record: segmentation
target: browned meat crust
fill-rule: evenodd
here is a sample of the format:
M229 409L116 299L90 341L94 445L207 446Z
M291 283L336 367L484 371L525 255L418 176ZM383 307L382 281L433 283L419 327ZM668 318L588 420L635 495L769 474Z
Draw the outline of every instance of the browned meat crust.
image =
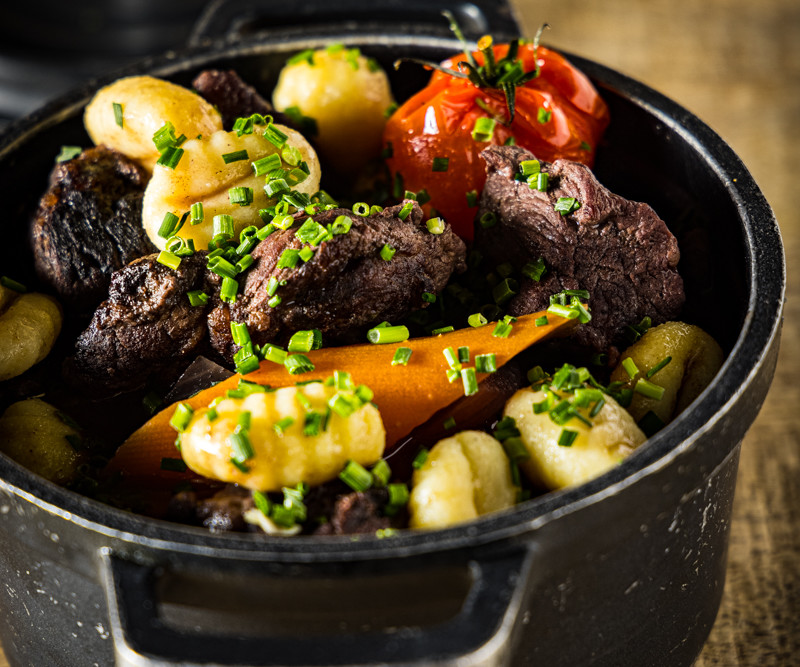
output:
M113 275L108 298L95 312L89 326L76 340L75 355L67 360L66 371L76 385L99 392L132 389L144 384L150 376L181 368L202 351L207 332L205 308L191 306L187 294L191 290L206 289L205 252L183 259L176 271L158 263L155 254L139 259Z
M231 360L235 351L230 330L230 320L247 323L252 341L261 345L268 342L285 344L295 331L315 328L321 331L325 345L365 341L366 328L385 320L396 322L410 313L427 305L422 298L424 291L439 295L453 272L465 269L465 246L448 226L441 235L430 234L425 224L422 211L416 203L407 218L402 221L398 216L401 205L367 217L360 217L348 209L336 209L316 214L314 220L324 226L346 214L353 222L350 231L320 244L311 260L293 268L276 268L284 249L300 249L303 245L295 234L297 228L276 231L259 244L252 254L255 261L247 276L242 294L232 306L218 301L209 319L212 347L226 359ZM272 278L285 283L276 291L282 303L270 308L268 286ZM387 244L397 251L389 262L381 258L381 249ZM298 220L303 221L307 216L299 213Z
M51 174L49 187L42 198L31 225L30 237L35 259L35 268L40 279L54 290L65 305L78 310L92 310L106 294L112 273L137 258L156 251L142 227L141 211L143 194L149 176L142 168L121 154L101 145L84 151L76 158L56 165Z
M485 229L476 222L476 246L495 263L511 262L518 268L528 262L543 258L547 268L546 276L539 282L524 278L520 286L520 292L509 305L509 313L516 315L539 311L549 306L549 296L565 289L584 289L589 291L592 322L581 327L575 335L576 342L601 350L608 348L627 325L638 323L646 315L656 323L675 318L679 313L685 299L682 280L676 269L680 256L676 239L649 205L624 199L603 187L585 165L565 160L556 160L553 164L542 162L542 170L550 174L547 192L540 192L515 179L521 161L535 159L531 153L519 147L491 147L481 154L486 161L488 176L476 220L489 211L498 219L495 226ZM563 216L553 207L561 197L577 199L581 208Z

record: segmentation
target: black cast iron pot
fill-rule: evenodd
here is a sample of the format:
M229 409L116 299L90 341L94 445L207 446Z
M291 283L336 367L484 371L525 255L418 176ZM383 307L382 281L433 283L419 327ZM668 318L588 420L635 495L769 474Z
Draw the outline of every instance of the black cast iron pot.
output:
M128 514L50 484L0 454L0 640L13 665L309 665L690 665L713 625L723 589L730 518L741 441L765 398L776 362L784 288L784 259L777 223L750 175L730 148L697 118L653 90L599 65L576 57L571 59L591 77L610 106L612 121L595 167L600 180L617 193L651 203L677 235L683 254L681 267L689 296L685 318L707 328L729 353L717 379L690 408L617 468L580 487L542 496L510 510L450 529L423 533L405 532L394 538L273 538L248 534L221 535ZM319 11L328 24L286 29L287 16L273 6L266 21L251 3L218 4L199 29L195 49L146 62L124 74L149 72L187 85L202 67L231 67L264 91L270 91L288 54L338 40L376 57L390 73L395 94L400 100L425 83L428 74L408 66L395 74L390 65L400 54L438 60L460 50L437 15L427 4L383 3L370 14L360 2L359 23L349 23L323 2L301 5ZM25 228L61 144L88 144L80 114L94 91L110 77L64 97L10 128L0 137L0 201L4 202L2 272L22 276L31 271ZM499 36L515 28L507 8L490 3L449 3L472 36L491 30ZM232 37L203 45L221 19Z

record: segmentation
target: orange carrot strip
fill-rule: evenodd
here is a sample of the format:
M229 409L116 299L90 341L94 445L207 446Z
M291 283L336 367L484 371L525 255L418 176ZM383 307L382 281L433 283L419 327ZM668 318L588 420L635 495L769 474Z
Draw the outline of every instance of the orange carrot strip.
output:
M495 353L498 368L524 349L555 334L564 335L578 322L548 313L549 324L536 327L535 320L546 313L542 312L518 317L508 338L493 337L495 324L491 323L479 328L467 328L436 336L411 339L401 343L385 345L368 344L340 347L324 348L306 353L315 366L314 371L300 375L290 375L283 366L267 361L261 362L258 369L244 376L237 374L183 401L195 409L205 407L227 390L236 388L241 379L274 387L291 386L297 382L330 377L336 370L349 372L355 384L366 384L374 393L374 403L378 406L384 423L388 450L403 436L464 394L461 377L450 383L447 378L448 363L442 350L469 346L470 360L464 367L473 367L475 355ZM175 409L174 405L158 413L135 432L123 443L106 469L108 474L122 471L127 478L160 476L171 482L197 476L189 471L185 473L160 470L161 458L174 458L179 455L174 444L177 434L168 423ZM401 346L411 348L413 352L407 366L390 365L396 349ZM478 375L479 381L488 376Z

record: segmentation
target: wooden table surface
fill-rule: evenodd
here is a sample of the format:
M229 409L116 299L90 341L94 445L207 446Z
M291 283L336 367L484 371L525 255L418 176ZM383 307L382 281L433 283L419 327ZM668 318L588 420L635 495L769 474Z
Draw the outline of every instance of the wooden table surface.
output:
M774 383L763 410L744 441L734 508L727 581L719 615L697 667L800 664L800 418L800 312L797 274L791 271L800 259L800 210L796 200L800 192L800 7L798 0L616 0L513 0L529 37L543 21L553 26L544 39L550 44L611 66L658 89L698 115L728 142L748 166L776 213L784 237L789 275L782 348ZM0 648L0 667L9 666Z

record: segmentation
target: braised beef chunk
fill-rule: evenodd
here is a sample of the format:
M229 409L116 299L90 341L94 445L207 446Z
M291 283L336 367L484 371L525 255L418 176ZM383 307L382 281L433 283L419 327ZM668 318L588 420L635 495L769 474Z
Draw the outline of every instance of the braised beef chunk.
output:
M543 193L516 179L521 161L535 159L531 153L519 147L493 147L481 153L487 165L487 180L476 221L487 212L495 215L496 225L486 228L476 222L476 246L494 263L510 262L518 268L541 257L548 271L539 283L527 278L520 283L520 292L509 304L509 314L520 315L548 308L550 296L565 289L589 290L592 321L581 327L575 335L576 342L601 350L608 348L627 325L638 323L646 315L656 323L677 317L684 301L683 283L676 268L680 257L677 242L664 223L648 205L626 200L603 187L585 165L565 160L541 164L541 170L549 174L549 187ZM574 198L581 206L564 216L555 209L559 198Z
M98 304L106 294L112 273L137 258L156 251L143 229L141 213L143 194L149 176L142 168L121 154L102 145L84 151L76 158L56 165L51 174L49 186L32 221L30 235L37 273L42 281L55 290L64 304L80 310L89 310Z
M313 534L322 535L373 534L377 531L389 528L392 524L390 517L385 516L381 513L388 501L388 492L384 489L371 489L364 492L352 492L339 496L336 500L332 511L327 521L323 523L315 530Z
M295 268L277 268L285 252L297 252L305 245L297 235L298 224L291 229L274 231L252 251L254 261L235 304L218 303L209 319L212 347L226 359L231 360L235 351L229 321L246 322L253 343L284 343L298 330L320 329L325 345L366 341L365 335L368 328L385 320L396 322L415 310L427 306L421 295L425 292L439 294L453 272L465 269L465 246L447 225L442 235L428 232L420 207L415 203L405 221L397 215L402 210L399 205L365 217L354 214L352 210L339 208L314 214L311 218L322 227L332 224L341 216L349 218L353 224L346 233L334 234L330 240L321 242L308 261L297 260ZM389 261L380 255L385 245L395 251ZM281 298L278 306L267 305L274 294ZM310 216L298 213L298 223ZM278 283L276 292L269 286Z
M275 122L287 124L285 116L275 111L271 104L260 95L254 88L243 81L235 71L205 70L194 79L192 86L200 96L217 108L222 117L223 128L230 130L238 117L247 117L255 113L273 116Z
M190 305L187 292L206 288L206 253L198 253L190 257L184 257L176 271L159 263L155 254L141 258L113 274L108 297L95 312L89 326L77 339L74 356L68 360L66 371L75 384L100 391L127 390L143 385L150 376L179 372L203 349L207 333L205 308Z

